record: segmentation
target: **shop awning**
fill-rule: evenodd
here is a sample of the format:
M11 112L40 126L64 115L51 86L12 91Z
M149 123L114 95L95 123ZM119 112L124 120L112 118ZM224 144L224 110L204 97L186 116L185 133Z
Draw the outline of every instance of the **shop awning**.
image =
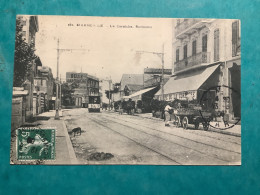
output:
M168 80L168 81L164 86L164 94L170 94L187 91L191 91L198 90L203 83L210 77L219 66L219 64L207 68L203 70L198 71L188 74L180 76L172 77ZM161 95L161 89L154 95Z
M157 87L152 87L150 88L144 89L134 93L135 94L130 95L130 98L132 98L143 94L150 91L155 88Z

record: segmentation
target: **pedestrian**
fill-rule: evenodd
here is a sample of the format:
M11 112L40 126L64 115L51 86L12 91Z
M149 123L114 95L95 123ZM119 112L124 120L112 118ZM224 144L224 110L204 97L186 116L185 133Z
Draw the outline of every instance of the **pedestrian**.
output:
M169 126L169 125L171 118L171 114L173 110L173 109L170 105L170 103L168 103L165 108L164 110L165 112L165 126Z
M131 104L131 115L134 115L135 111L135 101L132 101Z
M122 104L124 103L120 102L119 105L119 114L122 115L123 113L123 105Z

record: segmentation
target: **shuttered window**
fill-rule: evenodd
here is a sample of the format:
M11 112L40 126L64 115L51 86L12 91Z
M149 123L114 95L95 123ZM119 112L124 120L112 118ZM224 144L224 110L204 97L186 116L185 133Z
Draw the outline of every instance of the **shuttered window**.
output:
M204 35L202 38L202 52L207 52L207 35Z
M232 23L232 56L236 56L239 51L240 53L240 44L239 29L239 21L236 21Z
M214 61L219 61L219 29L218 29L214 31Z
M179 49L177 49L176 52L176 62L179 62Z
M192 54L193 56L196 55L196 41L195 39L192 43Z
M184 59L187 59L187 45L185 45L184 48Z

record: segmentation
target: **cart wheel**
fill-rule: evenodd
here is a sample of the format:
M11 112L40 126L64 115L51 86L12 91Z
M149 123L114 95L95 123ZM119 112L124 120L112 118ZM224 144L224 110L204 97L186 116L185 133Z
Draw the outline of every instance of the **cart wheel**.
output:
M177 128L181 127L181 121L179 116L177 116L176 119L176 126Z
M209 123L208 122L204 122L206 123L203 123L203 128L206 132L207 131L209 127Z
M195 122L194 126L195 124L194 129L197 130L198 130L199 126L199 122Z
M188 127L188 118L186 117L184 117L182 122L183 126L183 129L187 129Z

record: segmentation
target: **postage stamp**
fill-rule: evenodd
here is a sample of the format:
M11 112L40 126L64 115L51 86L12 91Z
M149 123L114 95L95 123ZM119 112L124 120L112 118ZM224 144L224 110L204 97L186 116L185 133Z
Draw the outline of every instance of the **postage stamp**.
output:
M17 130L17 160L55 160L55 129L36 129L24 128L20 128L18 129Z

